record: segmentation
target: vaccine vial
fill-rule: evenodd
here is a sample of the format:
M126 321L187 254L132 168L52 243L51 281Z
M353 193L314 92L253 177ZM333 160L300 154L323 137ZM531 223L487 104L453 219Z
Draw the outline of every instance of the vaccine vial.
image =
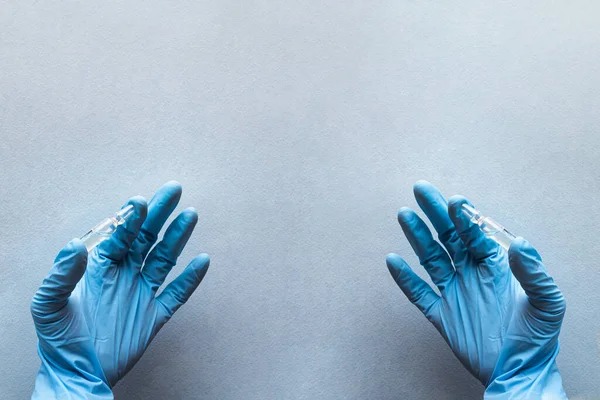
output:
M109 238L116 230L118 226L124 224L134 213L134 208L131 204L122 209L112 217L107 218L95 226L91 230L81 237L81 239L84 243L88 252L90 251L100 243Z
M512 242L517 237L491 218L482 216L480 212L466 204L462 204L462 211L474 224L478 225L481 231L487 236L495 241L506 250L509 249Z

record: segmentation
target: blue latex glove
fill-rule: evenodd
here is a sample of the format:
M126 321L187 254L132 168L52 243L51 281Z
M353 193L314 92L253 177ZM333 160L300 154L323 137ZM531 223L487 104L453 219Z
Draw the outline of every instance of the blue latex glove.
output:
M111 389L137 362L157 333L179 307L186 302L204 277L209 264L209 257L203 254L196 257L179 276L168 285L160 295L156 296L156 291L163 283L189 238L197 221L197 212L193 209L186 209L170 224L162 240L151 250L163 225L176 206L181 195L181 185L171 181L159 190L148 205L142 197L134 197L127 202L135 207L135 214L108 239L100 244L88 254L82 242L75 238L58 254L53 267L32 300L31 311L39 340L38 349L41 362L32 399L71 398L104 399L113 397Z
M441 334L463 365L486 386L485 398L493 399L545 399L566 398L556 361L559 350L559 332L566 307L564 297L542 264L540 256L528 242L520 238L513 242L508 253L494 241L486 236L461 212L462 204L472 205L465 197L455 196L447 202L438 190L429 183L422 181L416 184L414 189L416 200L437 232L443 247L435 240L425 223L412 209L402 208L398 215L400 225L423 266L439 290L440 296L425 282L417 276L399 255L389 254L386 261L391 274L408 299L419 308Z

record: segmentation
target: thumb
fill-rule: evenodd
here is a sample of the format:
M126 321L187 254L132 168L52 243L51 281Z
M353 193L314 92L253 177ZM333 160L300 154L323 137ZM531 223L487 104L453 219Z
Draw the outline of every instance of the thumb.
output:
M522 238L517 238L512 243L509 250L509 262L513 274L520 283L525 292L528 297L530 304L536 309L542 312L541 317L550 321L561 321L566 310L566 303L563 295L546 269L539 254L531 245L531 244Z
M78 239L73 239L60 251L55 260L51 270L34 296L31 303L31 312L35 322L49 323L61 317L55 314L65 307L68 301L69 296L83 275L85 271L87 263L87 251L85 245Z

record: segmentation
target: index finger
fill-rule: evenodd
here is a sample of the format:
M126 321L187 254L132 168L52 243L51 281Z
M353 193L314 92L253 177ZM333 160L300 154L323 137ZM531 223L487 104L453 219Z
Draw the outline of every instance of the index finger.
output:
M413 189L415 197L419 206L427 216L434 228L438 233L438 237L440 241L444 246L454 261L456 254L467 251L466 250L458 235L454 224L448 214L448 203L439 190L430 183L421 179L415 184Z
M170 181L163 185L155 194L152 198L148 206L148 213L145 221L141 228L138 236L132 246L133 254L140 257L139 263L143 261L152 247L157 241L158 235L165 223L178 204L182 193L182 187L180 183L176 181Z
M142 196L134 196L125 205L132 205L134 209L134 213L132 217L127 220L123 225L118 226L116 231L106 240L100 243L97 247L97 255L102 259L108 260L112 263L118 262L122 260L128 252L133 242L138 235L140 228L146 217L147 213L147 202Z

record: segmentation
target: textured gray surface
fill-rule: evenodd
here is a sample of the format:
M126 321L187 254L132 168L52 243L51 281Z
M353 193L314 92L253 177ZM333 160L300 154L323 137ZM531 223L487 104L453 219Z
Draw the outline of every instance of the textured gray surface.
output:
M433 2L381 1L214 1L190 2L3 2L0 6L0 169L2 231L0 235L0 390L3 400L28 397L39 365L28 302L61 246L119 207L132 194L150 195L164 181L177 178L185 187L181 207L197 206L201 220L175 271L179 272L193 255L204 250L212 256L211 269L200 289L158 336L142 360L116 388L118 399L206 398L211 399L477 399L483 391L454 358L434 328L410 305L388 275L383 256L393 250L416 262L394 218L401 205L415 206L410 185L419 178L429 179L449 195L459 192L470 197L479 207L537 245L568 300L559 364L568 394L580 398L600 398L600 326L598 210L600 191L600 44L597 18L600 7L594 2L468 2L440 5Z

